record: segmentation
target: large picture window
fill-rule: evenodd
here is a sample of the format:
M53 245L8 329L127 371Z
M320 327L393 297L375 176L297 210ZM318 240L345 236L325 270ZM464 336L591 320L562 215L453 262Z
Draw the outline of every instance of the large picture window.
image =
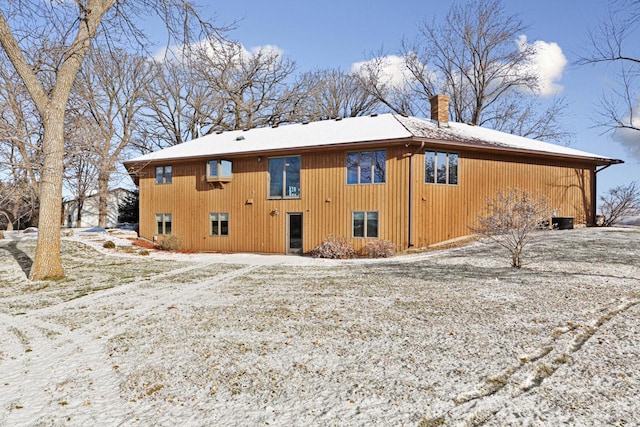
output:
M229 232L229 213L210 213L211 235L214 236L228 236Z
M207 180L227 180L232 178L232 162L227 160L211 160L207 162Z
M156 235L170 235L172 231L172 215L166 213L162 214L155 214L156 220Z
M268 162L269 178L269 198L275 199L282 198L301 198L300 170L301 164L299 155L294 157L290 157L270 158Z
M425 183L458 185L458 166L459 156L457 153L425 151Z
M353 227L352 229L353 237L357 237L378 238L378 212L372 211L353 211Z
M347 184L361 184L384 183L386 179L386 150L377 150L375 151L369 151L353 152L347 153Z
M157 166L155 169L156 184L172 184L172 166Z

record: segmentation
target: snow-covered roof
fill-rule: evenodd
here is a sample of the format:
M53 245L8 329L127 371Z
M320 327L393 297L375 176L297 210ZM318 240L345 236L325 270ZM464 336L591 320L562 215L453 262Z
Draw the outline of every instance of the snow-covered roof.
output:
M225 132L212 134L184 143L138 157L125 162L125 166L142 163L169 160L262 153L295 149L318 148L366 142L379 142L393 140L427 140L434 143L450 143L479 147L543 154L554 156L582 158L592 160L602 164L619 163L618 160L566 147L526 138L476 126L452 122L444 126L429 120L392 114L382 114L334 120L328 120L306 123Z

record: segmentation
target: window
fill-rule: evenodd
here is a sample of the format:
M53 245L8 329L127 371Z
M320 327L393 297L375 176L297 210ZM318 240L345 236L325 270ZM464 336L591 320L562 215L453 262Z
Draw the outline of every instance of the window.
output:
M214 236L228 236L229 232L229 217L228 213L210 213L211 235Z
M268 167L269 173L269 198L279 199L280 198L300 198L300 168L301 162L299 156L293 157L270 158Z
M425 151L425 183L458 185L458 165L459 155L455 153Z
M156 184L172 184L172 166L158 166L155 168L156 180Z
M207 179L211 181L221 181L228 180L232 178L232 162L227 160L211 160L207 162Z
M367 151L347 153L347 184L361 184L384 183L386 178L386 150L378 150L374 151Z
M161 235L170 235L172 231L172 214L156 214L156 233L154 234Z
M357 237L378 238L378 212L372 211L353 211L353 237Z

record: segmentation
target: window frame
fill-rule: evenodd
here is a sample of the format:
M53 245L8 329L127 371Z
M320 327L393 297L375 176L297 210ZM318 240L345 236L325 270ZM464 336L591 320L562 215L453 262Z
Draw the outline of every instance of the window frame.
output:
M155 213L155 235L171 235L173 230L172 223L172 213ZM169 231L167 234L167 224L169 224ZM160 225L161 223L162 230L160 230ZM160 220L158 219L160 216ZM168 222L167 220L168 217Z
M294 199L302 199L302 190L301 192L302 182L302 164L300 155L293 156L285 156L269 157L267 160L267 172L268 176L267 189L267 199L273 200ZM287 186L287 169L289 166L287 159L297 159L298 167L297 194L293 195L287 195L291 189L297 187ZM282 191L280 195L272 195L272 184L274 181L272 178L272 174L271 161L281 160L283 161L281 173L282 173L281 180Z
M379 239L380 216L378 211L352 211L352 238L365 239ZM362 236L356 235L356 214L362 214ZM375 235L369 235L369 224L371 220L375 220ZM369 218L374 216L376 218Z
M211 159L206 162L206 178L208 182L229 182L233 180L233 163L231 160L223 159ZM227 175L223 175L224 165L226 163L228 163L230 168L230 173ZM215 174L212 173L212 163L215 163Z
M346 153L346 185L363 185L386 184L386 159L387 161L386 149L380 149L378 150L369 150L351 151ZM353 175L354 171L350 171L350 157L352 157L356 155L355 166L356 182L350 182L350 175ZM382 173L382 179L378 180L380 175L376 166L379 160L378 155L383 152L383 163L384 167ZM363 168L363 158L365 154L370 154L370 166ZM363 182L363 175L368 173L370 181L368 182ZM367 172L366 169L370 169Z
M211 212L209 215L209 225L210 229L208 234L213 237L229 237L229 212ZM214 215L218 217L215 220L217 223L217 233L214 233L214 219L213 220ZM226 222L226 233L223 233L223 222ZM226 220L222 220L222 216L226 216Z
M460 155L456 152L429 150L424 150L424 183L427 184L442 185L455 186L459 185L459 167ZM432 161L431 170L427 174L427 162L431 160ZM445 169L441 169L443 165ZM433 178L430 180L427 178Z
M162 165L160 166L155 166L154 170L155 172L155 184L158 185L172 184L173 170L173 165Z

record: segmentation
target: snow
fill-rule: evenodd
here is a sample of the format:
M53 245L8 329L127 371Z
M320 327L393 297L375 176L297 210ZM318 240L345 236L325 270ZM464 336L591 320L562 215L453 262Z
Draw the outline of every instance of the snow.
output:
M406 117L397 116L398 120L402 123L416 136L475 144L482 146L489 146L543 153L575 157L610 161L614 159L567 147L502 132L487 128L463 123L451 122L444 126L439 128L434 123L413 117Z
M27 282L24 271L35 248L34 235L8 231L0 244L0 425L415 425L640 425L640 229L631 227L538 232L524 255L525 269L510 269L508 255L496 246L477 242L456 248L376 260L343 261L249 254L174 254L156 251L141 257L128 239L98 229L83 231L63 240L63 258L69 277L57 283ZM103 249L103 241L114 240L118 250Z
M131 160L125 163L133 163L166 159L174 159L237 154L259 153L267 151L291 149L295 149L351 143L355 141L379 141L393 139L409 138L411 134L390 114L374 116L368 116L335 120L316 121L305 124L294 124L275 127L250 129L211 134L194 140L145 155Z
M609 158L566 147L504 133L481 127L452 122L445 126L441 126L429 120L390 114L377 115L311 122L306 124L295 124L279 126L274 128L257 128L244 131L232 131L209 135L129 160L126 165L162 160L233 155L269 153L273 151L325 147L363 142L381 142L414 138L427 138L434 144L447 141L486 147L490 147L591 159L607 163L615 160Z

